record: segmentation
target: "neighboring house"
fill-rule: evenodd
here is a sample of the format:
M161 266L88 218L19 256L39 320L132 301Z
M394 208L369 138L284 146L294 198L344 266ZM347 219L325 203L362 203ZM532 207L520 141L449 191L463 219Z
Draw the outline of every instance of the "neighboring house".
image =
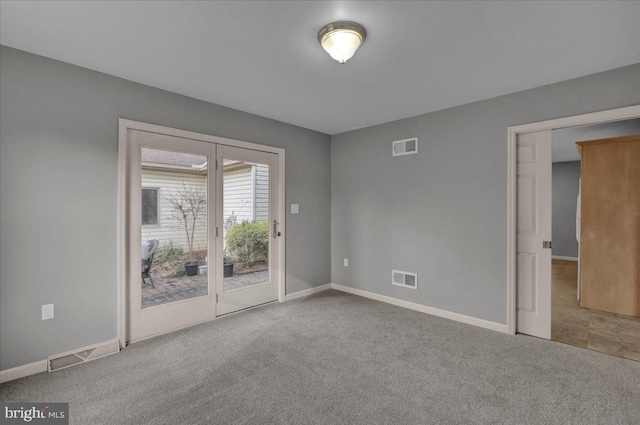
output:
M224 165L224 216L225 230L230 228L232 224L238 224L244 221L268 221L268 194L269 170L267 165L259 164L252 164L236 161L225 160Z
M186 251L188 247L184 223L177 214L170 201L171 197L176 197L181 187L194 188L200 191L206 191L206 165L197 159L202 157L181 154L177 159L174 153L170 165L161 162L169 162L160 151L143 149L141 181L142 185L142 240L159 239L161 246L172 240L175 245L180 246ZM225 231L233 225L246 221L268 221L268 166L234 161L224 161L224 214L223 219ZM206 204L197 220L194 238L194 251L207 249L207 212L209 203Z

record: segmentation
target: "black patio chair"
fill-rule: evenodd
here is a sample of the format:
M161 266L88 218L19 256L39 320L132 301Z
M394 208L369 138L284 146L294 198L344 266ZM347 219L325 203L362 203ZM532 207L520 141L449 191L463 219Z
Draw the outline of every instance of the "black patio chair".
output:
M142 263L141 261L142 271L142 278L143 284L147 284L146 283L145 277L148 278L153 288L155 288L154 282L150 275L154 255L159 245L159 240L149 240L150 246L149 251L145 255L143 251Z

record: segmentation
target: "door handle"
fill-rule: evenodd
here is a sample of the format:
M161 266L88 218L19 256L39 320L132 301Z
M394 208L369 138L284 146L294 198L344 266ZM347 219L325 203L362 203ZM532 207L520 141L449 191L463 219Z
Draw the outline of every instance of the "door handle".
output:
M543 241L543 248L546 249L551 249L552 247L552 241Z
M281 234L281 233L277 231L277 226L279 223L275 220L273 220L273 234L272 232L273 238L275 238L282 235Z

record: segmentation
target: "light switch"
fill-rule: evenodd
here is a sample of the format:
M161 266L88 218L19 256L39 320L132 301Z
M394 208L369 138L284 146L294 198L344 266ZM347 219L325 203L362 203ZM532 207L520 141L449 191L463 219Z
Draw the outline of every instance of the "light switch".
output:
M291 214L299 214L299 204L291 204Z

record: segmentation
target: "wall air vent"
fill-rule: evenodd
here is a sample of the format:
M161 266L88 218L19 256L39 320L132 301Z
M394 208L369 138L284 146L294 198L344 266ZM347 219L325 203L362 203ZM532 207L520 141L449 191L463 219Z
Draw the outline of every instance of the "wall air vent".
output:
M100 358L120 351L119 341L116 339L110 341L92 346L83 348L69 352L48 357L48 368L49 372L58 370Z
M398 286L414 289L417 289L417 274L413 273L395 270L392 270L392 284Z
M399 156L412 154L416 154L418 151L418 137L415 138L405 139L392 142L392 152L393 156Z

